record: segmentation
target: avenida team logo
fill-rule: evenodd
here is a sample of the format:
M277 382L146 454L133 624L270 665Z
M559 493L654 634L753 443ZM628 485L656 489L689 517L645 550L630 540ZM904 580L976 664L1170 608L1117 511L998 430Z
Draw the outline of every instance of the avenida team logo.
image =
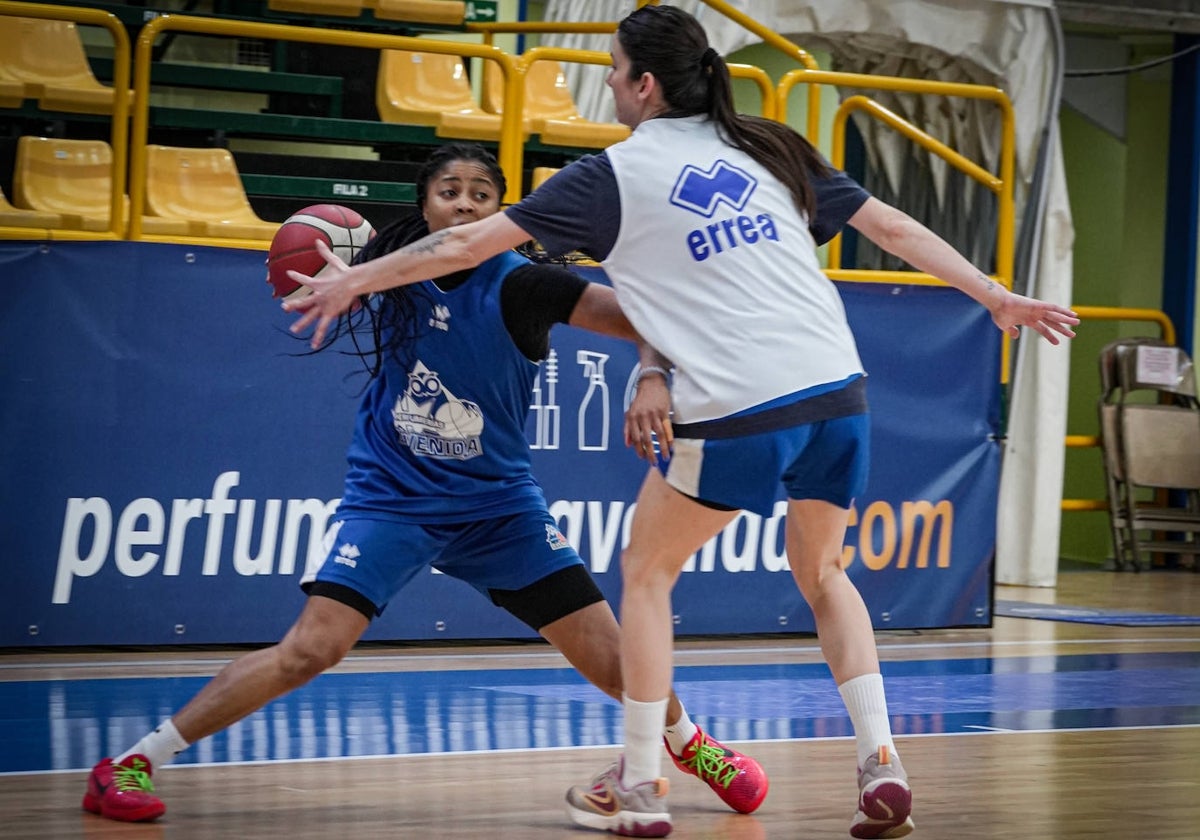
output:
M446 388L437 373L418 360L408 376L408 385L405 391L397 397L392 413L394 426L403 444L409 447L414 454L438 458L465 460L483 453L481 438L485 423L480 407L474 402L458 398Z

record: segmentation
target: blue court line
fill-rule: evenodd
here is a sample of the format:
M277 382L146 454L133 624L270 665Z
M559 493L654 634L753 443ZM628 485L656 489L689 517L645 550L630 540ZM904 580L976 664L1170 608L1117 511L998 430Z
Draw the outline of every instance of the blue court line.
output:
M326 674L180 755L176 764L212 763L518 749L582 747L621 743L620 707L569 669L499 669L495 670ZM884 663L892 725L897 735L968 733L983 729L1038 730L1200 725L1200 651L926 660ZM101 757L124 750L190 698L209 679L205 677L0 681L0 773L87 768ZM676 668L676 688L695 720L722 740L746 741L850 736L849 722L827 667L822 664L685 666Z
M1106 625L1133 626L1183 626L1200 625L1200 616L1156 613L1074 606L1005 600L997 600L994 605L994 615L1001 616Z

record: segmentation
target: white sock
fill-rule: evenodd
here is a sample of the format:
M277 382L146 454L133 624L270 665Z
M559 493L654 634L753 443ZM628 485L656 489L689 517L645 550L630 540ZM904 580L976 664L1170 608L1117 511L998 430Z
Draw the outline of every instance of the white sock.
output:
M662 732L666 739L670 749L676 756L682 755L684 747L690 742L699 729L690 719L685 708L676 724L666 726Z
M634 701L625 696L623 701L625 746L624 755L624 768L621 781L626 790L644 782L655 780L661 776L662 751L660 745L668 700L645 702Z
M182 738L171 719L167 719L154 730L148 734L115 760L114 763L119 763L130 755L141 754L149 760L152 768L157 769L170 763L175 755L188 747L189 743Z
M882 676L878 672L853 678L841 684L838 688L851 719L856 736L857 758L859 768L881 746L886 746L894 753L895 747L889 721Z

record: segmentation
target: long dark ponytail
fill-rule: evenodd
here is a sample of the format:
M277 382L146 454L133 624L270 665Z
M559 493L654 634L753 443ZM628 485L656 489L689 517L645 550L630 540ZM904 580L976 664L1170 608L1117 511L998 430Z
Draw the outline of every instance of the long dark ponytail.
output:
M798 209L811 221L815 212L815 198L809 179L811 175L825 176L828 170L821 156L803 136L785 124L755 116L739 114L735 110L729 69L723 58L710 46L704 29L692 15L673 6L647 5L631 13L618 24L617 36L630 64L629 77L635 81L644 73L652 74L660 86L669 110L662 116L706 115L717 125L725 141L750 155L788 188Z

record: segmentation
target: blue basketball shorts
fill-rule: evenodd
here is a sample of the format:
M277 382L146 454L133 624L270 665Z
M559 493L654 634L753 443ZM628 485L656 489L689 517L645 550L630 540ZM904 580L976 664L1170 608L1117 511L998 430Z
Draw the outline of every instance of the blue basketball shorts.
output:
M452 577L464 581L490 599L489 590L520 590L561 569L584 564L557 527L547 510L536 510L501 517L462 523L438 524L414 524L367 517L353 512L337 514L325 536L326 558L314 575L305 574L302 585L323 581L348 587L369 600L380 615L392 597L424 569L431 566Z
M676 439L671 459L658 465L668 484L690 497L730 508L747 510L765 516L771 516L781 481L789 499L817 499L847 508L865 491L869 466L870 414L862 413L756 434L718 439Z

